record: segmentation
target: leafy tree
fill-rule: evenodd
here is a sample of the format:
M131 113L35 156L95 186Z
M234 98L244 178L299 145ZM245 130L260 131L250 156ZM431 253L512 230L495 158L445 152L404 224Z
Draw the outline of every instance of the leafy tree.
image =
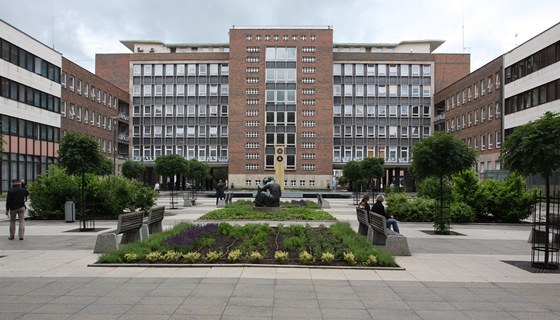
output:
M540 174L545 181L546 212L545 243L546 250L544 254L545 258L544 264L548 265L549 251L549 236L551 219L550 206L550 176L556 171L560 169L560 117L558 113L546 112L541 118L516 128L506 139L502 148L501 160L506 168L516 171L524 175Z
M162 155L156 158L155 163L155 172L160 175L168 177L172 177L176 175L180 175L181 173L185 173L187 169L187 164L185 159L180 156L176 154L169 154L167 155Z
M476 153L463 142L457 138L449 134L439 132L431 136L420 141L413 146L413 157L411 165L411 171L417 179L422 180L428 177L438 177L440 185L438 216L435 224L436 232L443 233L449 233L449 212L444 212L445 195L443 186L445 178L451 179L452 175L472 167L476 161Z
M130 160L127 160L123 163L122 168L122 173L126 178L131 179L142 180L145 171L145 167L142 163Z
M366 158L362 160L361 159L360 164L362 168L362 177L369 180L373 178L379 179L383 177L385 173L384 164L384 160L381 158Z
M60 144L58 152L60 165L70 174L83 174L88 173L103 174L107 172L108 165L105 160L110 161L110 160L103 156L99 150L99 145L96 140L88 136L82 135L78 133L69 132L60 140Z
M354 190L358 192L359 186L363 178L363 172L362 167L359 162L355 161L349 161L343 166L342 171L344 178L350 183L350 187Z
M210 167L205 163L200 162L196 159L191 159L186 162L188 163L184 172L187 176L195 181L194 185L198 186L199 182L210 177Z
M86 177L87 173L106 175L113 172L113 165L111 161L100 153L97 141L90 137L77 133L69 132L61 139L58 152L60 165L70 174L82 175L81 209L82 217L85 213Z

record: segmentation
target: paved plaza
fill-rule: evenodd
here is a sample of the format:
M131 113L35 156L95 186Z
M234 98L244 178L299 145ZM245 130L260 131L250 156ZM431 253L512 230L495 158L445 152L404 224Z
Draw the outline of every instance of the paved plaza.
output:
M189 268L125 267L90 267L97 257L93 250L97 232L77 232L78 223L66 223L62 221L27 221L25 240L8 240L8 222L3 218L0 223L0 320L13 319L245 319L509 319L560 319L560 273L531 273L504 261L530 261L531 248L528 240L530 225L453 225L453 231L463 235L441 236L423 232L433 230L431 223L400 223L401 233L407 236L412 255L407 257L397 257L397 263L405 270L370 270L293 267L193 267ZM215 208L215 198L199 198L197 206L167 211L163 227L169 227L181 221L192 221ZM325 209L341 221L349 221L356 231L358 226L352 199L329 199L331 209ZM96 228L115 228L117 221L96 221ZM169 206L169 198L161 197L157 204Z

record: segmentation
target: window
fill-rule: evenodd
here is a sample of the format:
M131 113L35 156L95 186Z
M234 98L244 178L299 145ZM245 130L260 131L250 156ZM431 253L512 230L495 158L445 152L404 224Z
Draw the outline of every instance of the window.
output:
M378 117L385 117L386 115L386 106L382 105L383 106L378 106Z
M61 108L61 115L62 117L66 117L66 101L62 101Z
M401 111L401 117L408 117L409 113L409 106L404 105L400 107Z
M70 104L69 118L72 119L74 119L75 115L75 108L73 104Z
M408 137L408 127L406 126L401 126L401 137L405 138Z
M385 137L386 135L386 127L384 126L379 126L378 129L378 137Z
M173 105L166 105L165 108L165 115L168 116L173 116Z
M74 78L75 77L71 76L69 78L69 90L73 92L74 90Z

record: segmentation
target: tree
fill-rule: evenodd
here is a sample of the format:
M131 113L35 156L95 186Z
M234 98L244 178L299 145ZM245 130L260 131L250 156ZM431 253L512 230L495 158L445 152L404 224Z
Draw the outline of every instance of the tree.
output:
M131 160L127 160L123 163L122 168L122 175L129 179L135 179L141 181L143 177L145 169L145 167L142 163L133 161Z
M90 173L100 175L106 175L113 172L113 164L109 159L102 155L99 149L99 145L97 141L90 137L76 133L71 132L66 134L60 141L58 153L59 164L64 168L68 174L82 175L82 199L81 214L85 217L85 205L86 183L85 174Z
M506 139L502 147L501 161L503 162L505 168L516 171L523 175L539 174L545 181L546 213L546 241L545 245L546 249L544 263L548 265L549 249L548 236L551 216L550 211L550 176L556 171L560 169L560 117L558 113L546 112L541 118L516 128Z
M180 156L176 154L169 154L167 155L162 155L156 158L155 163L155 172L160 175L168 177L173 177L181 174L186 172L187 168L187 164L185 159Z
M342 171L343 175L348 182L350 183L350 187L355 191L359 191L358 188L362 180L362 175L363 173L362 168L359 162L357 161L349 161L343 166Z
M70 174L83 174L87 173L104 174L107 170L106 160L110 162L110 160L103 156L99 150L99 145L97 141L90 137L76 133L71 132L66 134L60 141L58 153L60 165Z
M451 179L452 175L472 167L476 162L476 155L475 151L467 146L464 142L449 134L439 132L431 136L420 141L413 146L413 155L411 166L411 172L419 181L428 177L435 177L439 178L440 184L440 192L438 214L437 220L435 223L436 232L445 234L449 233L449 212L444 212L445 193L443 188L444 178Z
M502 147L501 160L506 168L512 170L516 171L523 175L540 174L545 181L545 194L548 199L550 195L550 176L556 171L560 169L560 115L557 113L546 112L540 119L528 123L515 129L506 139ZM549 210L549 202L547 202L547 213Z
M368 179L369 182L372 178L379 179L383 177L385 173L384 164L384 160L381 158L366 158L362 160L361 159L360 163L362 170L362 177Z
M191 159L187 161L187 166L185 172L186 176L194 180L195 182L194 186L198 186L199 182L210 177L210 167L206 164L201 162L196 159Z

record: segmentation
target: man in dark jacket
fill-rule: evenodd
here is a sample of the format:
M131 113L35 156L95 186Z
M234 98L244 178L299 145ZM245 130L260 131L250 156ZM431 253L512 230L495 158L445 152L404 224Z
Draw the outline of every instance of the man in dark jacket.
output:
M29 193L26 189L22 188L20 179L13 179L12 182L12 188L8 191L7 195L6 206L6 215L10 214L9 215L10 220L9 233L10 231L9 240L13 240L15 235L15 231L16 217L17 215L19 222L19 227L18 234L20 240L23 240L25 228L24 225L24 218L26 207L25 202Z
M221 178L216 186L216 205L218 205L219 200L221 200L225 198L225 191L226 185Z
M400 233L397 221L391 216L386 213L385 208L383 204L385 197L381 194L377 196L376 201L371 207L371 211L381 215L385 217L386 219L387 228L391 228L391 226L394 232Z

